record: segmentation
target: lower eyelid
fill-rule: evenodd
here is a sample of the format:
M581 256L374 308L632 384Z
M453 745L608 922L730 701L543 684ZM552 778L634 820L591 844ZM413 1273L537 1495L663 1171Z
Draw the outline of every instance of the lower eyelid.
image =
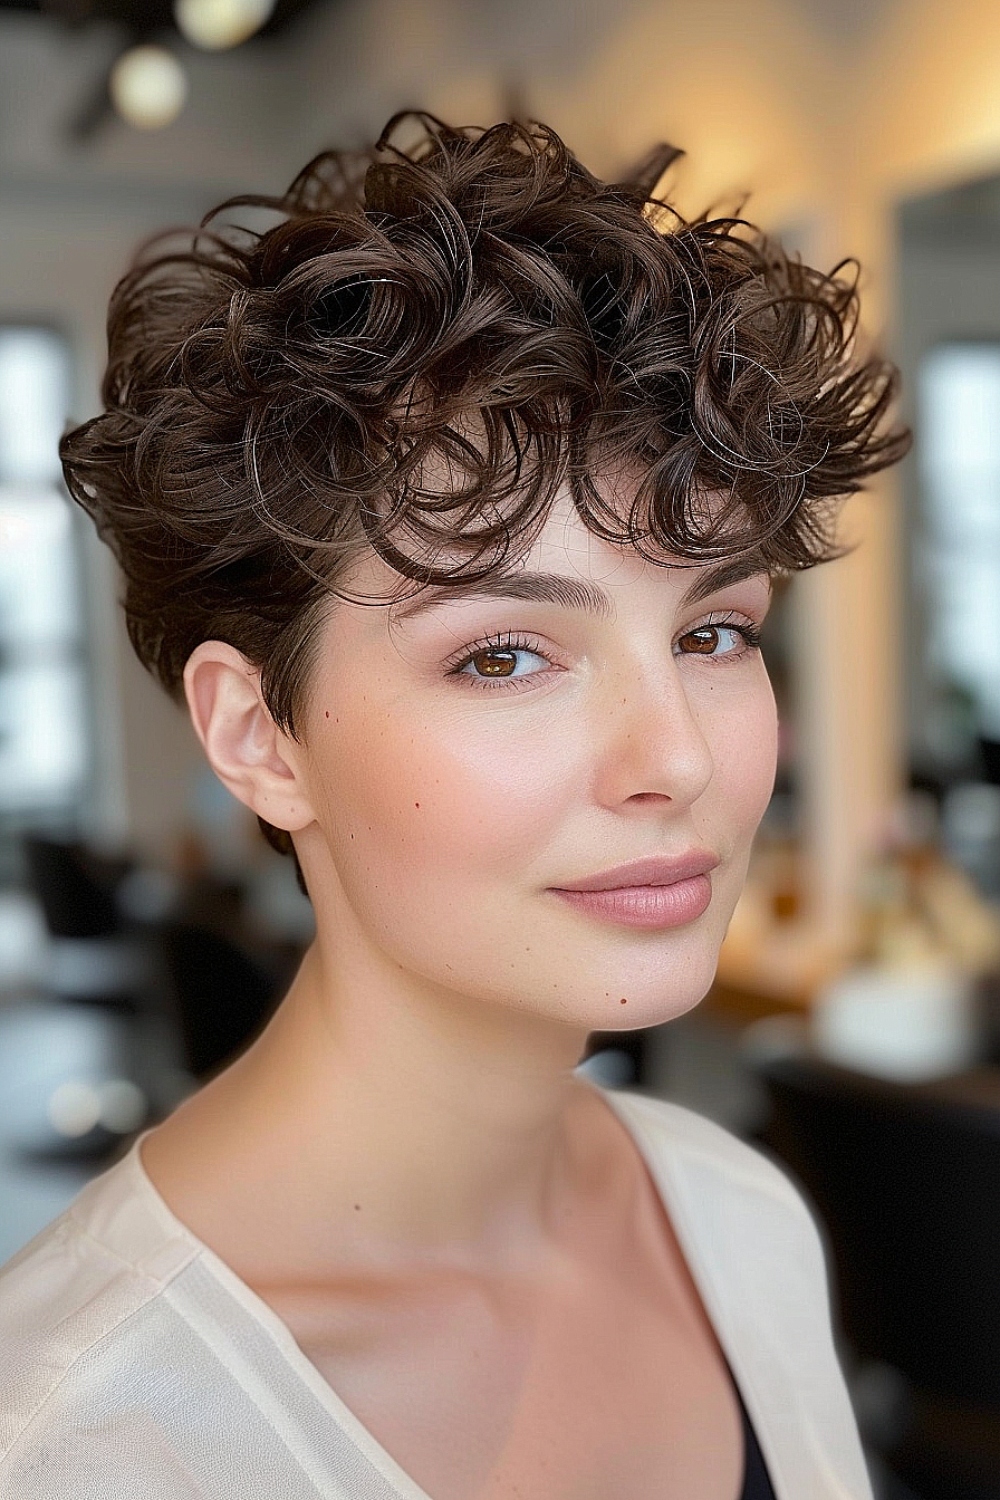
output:
M476 677L471 674L458 674L471 690L492 693L507 693L525 691L532 685L533 679L548 674L536 673L525 677L500 679L489 679Z

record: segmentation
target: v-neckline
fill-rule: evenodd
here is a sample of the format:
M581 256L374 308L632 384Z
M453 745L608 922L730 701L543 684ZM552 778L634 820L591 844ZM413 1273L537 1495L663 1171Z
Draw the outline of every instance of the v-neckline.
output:
M197 1259L251 1319L270 1337L287 1369L321 1406L381 1476L398 1490L398 1500L435 1500L396 1460L338 1394L302 1349L286 1323L258 1293L174 1214L145 1169L140 1153L142 1142L151 1131L141 1133L121 1165L129 1167L145 1201L155 1211L156 1217L191 1249L190 1259ZM747 1389L747 1371L741 1368L739 1345L730 1340L723 1306L719 1306L682 1208L672 1192L669 1176L650 1141L642 1114L645 1096L624 1091L614 1091L581 1077L581 1081L596 1091L625 1129L647 1169L681 1249L688 1270L724 1356L739 1404L759 1434L752 1390Z

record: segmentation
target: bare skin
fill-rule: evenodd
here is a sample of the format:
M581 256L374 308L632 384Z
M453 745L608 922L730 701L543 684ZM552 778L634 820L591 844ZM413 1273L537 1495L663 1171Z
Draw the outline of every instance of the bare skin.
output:
M724 1361L659 1198L631 1139L599 1095L572 1075L590 1030L662 1022L694 1005L708 987L774 775L774 704L757 652L740 648L738 621L758 626L768 605L767 579L749 575L692 599L696 570L658 567L590 536L566 509L554 513L523 568L600 585L612 606L603 616L564 603L451 599L393 627L387 610L340 604L330 611L298 740L281 733L265 711L256 672L227 644L207 641L192 656L185 679L193 719L217 775L256 812L292 832L317 912L317 939L279 1012L254 1047L146 1139L143 1163L171 1209L276 1311L334 1390L433 1500L736 1500L743 1466L738 1406ZM643 932L578 912L552 888L628 860L696 848L715 852L709 909L684 924ZM457 649L503 633L518 681L483 687Z

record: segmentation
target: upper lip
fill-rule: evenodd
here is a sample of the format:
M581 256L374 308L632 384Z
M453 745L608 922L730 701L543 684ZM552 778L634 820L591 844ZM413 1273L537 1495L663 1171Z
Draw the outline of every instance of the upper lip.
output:
M665 856L646 858L620 865L577 881L563 882L554 889L574 891L600 891L630 887L667 885L708 873L720 863L719 857L707 850L695 849L674 857Z

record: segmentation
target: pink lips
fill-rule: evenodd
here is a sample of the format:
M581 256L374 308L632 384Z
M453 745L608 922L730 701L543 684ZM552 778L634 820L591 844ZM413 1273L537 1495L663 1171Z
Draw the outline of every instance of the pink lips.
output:
M710 873L720 862L717 856L705 850L693 850L674 858L659 857L647 858L617 866L593 876L566 883L557 888L562 891L601 891L640 886L665 886Z
M693 850L674 858L649 858L618 866L582 880L551 889L564 900L588 914L622 925L648 929L668 928L683 925L702 915L711 902L712 890L709 874L720 862L717 856L705 850Z

